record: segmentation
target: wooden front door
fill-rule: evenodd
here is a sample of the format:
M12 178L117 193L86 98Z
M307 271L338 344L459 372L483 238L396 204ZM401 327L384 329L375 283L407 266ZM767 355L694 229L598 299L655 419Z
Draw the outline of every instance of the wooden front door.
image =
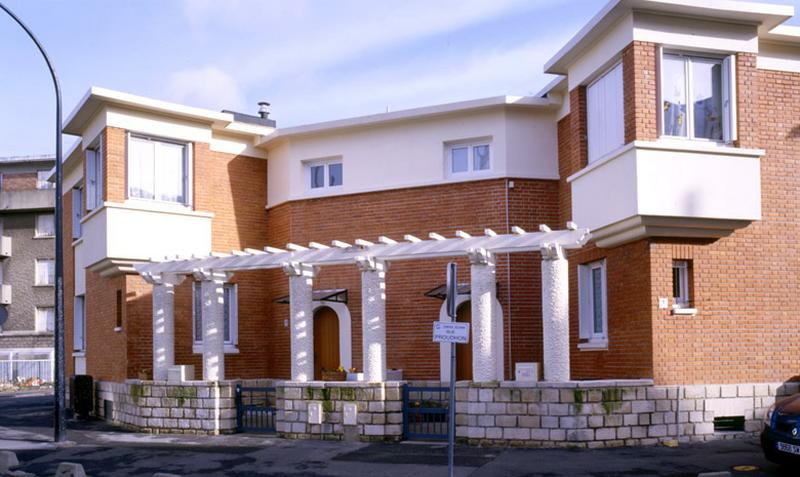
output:
M323 368L329 371L336 370L340 365L339 330L339 322L338 317L335 311L328 307L321 307L314 312L314 365L315 379L321 379L322 375L321 372Z
M456 344L456 380L472 380L473 376L472 371L472 339L468 344ZM457 311L456 322L471 323L471 303L468 301L463 303L458 307ZM472 331L470 328L470 336Z

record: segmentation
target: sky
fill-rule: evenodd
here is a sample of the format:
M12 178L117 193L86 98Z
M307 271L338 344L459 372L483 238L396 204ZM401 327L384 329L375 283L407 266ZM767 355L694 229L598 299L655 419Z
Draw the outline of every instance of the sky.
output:
M553 78L543 73L543 64L605 4L605 0L139 0L0 0L26 22L44 45L56 67L62 88L65 119L92 85L214 110L226 109L255 114L258 100L272 102L272 116L281 127L491 96L535 94ZM50 154L54 153L54 92L46 67L32 43L12 20L0 11L0 156ZM800 0L776 0L793 5L800 11ZM65 135L65 151L76 139Z

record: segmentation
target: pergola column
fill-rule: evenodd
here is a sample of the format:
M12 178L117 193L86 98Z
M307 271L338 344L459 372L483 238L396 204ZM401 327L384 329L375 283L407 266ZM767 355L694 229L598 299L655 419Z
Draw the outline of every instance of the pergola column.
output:
M386 310L385 306L386 296L385 281L386 263L370 257L359 257L356 261L361 272L362 286L362 327L364 380L368 382L383 382L386 377Z
M202 329L203 381L220 381L225 379L224 348L224 284L229 280L231 275L227 273L203 269L198 269L193 272L194 278L201 282Z
M569 281L568 262L561 246L554 244L546 244L541 248L542 262L542 299L544 375L544 380L551 382L564 382L570 380L569 318Z
M304 382L314 379L314 358L313 287L313 280L319 268L297 262L289 262L282 265L283 270L289 278L290 300L290 324L291 380Z
M496 316L494 312L496 289L495 264L493 255L484 249L469 249L468 254L470 262L471 286L472 352L473 381L478 382L496 381L500 379L498 372L498 357L496 341L500 338L497 334L499 328L495 322Z
M152 305L153 309L153 364L152 368L154 380L167 380L168 368L174 365L174 287L182 283L185 277L181 275L171 274L151 275L145 276L145 280L153 285Z

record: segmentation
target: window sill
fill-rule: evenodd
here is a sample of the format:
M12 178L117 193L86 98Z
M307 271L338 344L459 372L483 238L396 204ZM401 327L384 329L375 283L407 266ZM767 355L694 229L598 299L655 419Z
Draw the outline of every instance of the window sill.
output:
M79 237L77 238L73 238L73 240L71 244L72 247L75 247L83 243L83 237Z
M72 357L85 357L86 355L85 351L75 351L72 353Z
M114 332L117 332L118 333L123 331L123 328L121 327L114 327Z
M579 343L577 346L580 351L608 351L608 340L594 339L585 342Z
M34 236L33 238L34 240L47 239L53 239L56 237L53 235L43 235L39 236Z
M54 287L54 284L36 284L32 286L35 288L39 288Z
M239 354L239 350L236 345L228 344L224 344L224 354ZM192 350L193 354L203 354L203 348L202 344L193 344Z
M672 311L672 315L673 315L695 316L697 313L699 311L695 308L673 308Z

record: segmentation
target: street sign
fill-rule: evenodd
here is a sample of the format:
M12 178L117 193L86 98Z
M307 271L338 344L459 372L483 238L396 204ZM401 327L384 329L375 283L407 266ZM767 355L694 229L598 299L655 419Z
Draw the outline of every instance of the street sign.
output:
M433 323L433 341L441 343L455 343L464 344L469 343L470 323L450 322L442 322L438 321Z

